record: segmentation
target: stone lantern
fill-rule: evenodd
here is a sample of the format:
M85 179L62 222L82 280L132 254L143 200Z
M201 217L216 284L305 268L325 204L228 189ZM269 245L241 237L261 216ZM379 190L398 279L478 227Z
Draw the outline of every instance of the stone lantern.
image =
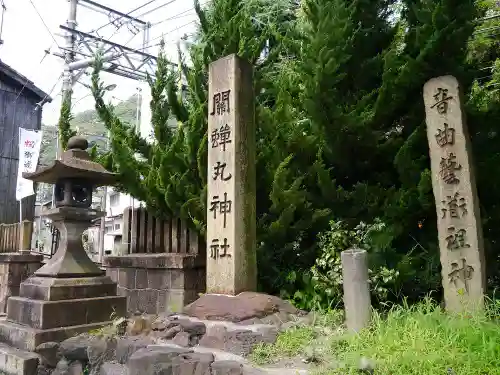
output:
M88 143L84 138L74 137L68 141L68 150L63 153L60 160L55 160L50 166L41 168L32 173L24 173L22 177L37 182L55 184L55 207L46 213L60 232L59 244L55 254L47 263L21 284L19 297L9 297L7 305L7 320L0 323L0 341L25 350L33 350L41 343L51 341L61 341L71 336L110 324L113 316L124 316L126 309L126 298L117 296L117 286L89 257L83 247L82 234L91 224L92 220L104 216L104 212L91 209L93 189L98 186L113 185L117 179L117 175L108 171L99 164L92 161L87 151Z

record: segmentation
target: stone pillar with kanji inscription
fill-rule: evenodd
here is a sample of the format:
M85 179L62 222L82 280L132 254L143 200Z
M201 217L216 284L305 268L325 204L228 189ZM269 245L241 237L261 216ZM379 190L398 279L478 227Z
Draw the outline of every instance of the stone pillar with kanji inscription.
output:
M427 131L431 162L432 182L436 205L440 253L445 303L447 311L456 312L470 311L483 306L484 293L486 285L483 240L478 197L475 180L471 146L463 109L462 110L460 86L456 78L452 76L443 76L429 80L424 87L424 99L426 115Z
M253 68L249 63L234 55L230 55L212 63L209 68L208 134L207 251L207 293L215 293L235 295L242 291L256 291L256 203L255 146L254 96L253 83Z

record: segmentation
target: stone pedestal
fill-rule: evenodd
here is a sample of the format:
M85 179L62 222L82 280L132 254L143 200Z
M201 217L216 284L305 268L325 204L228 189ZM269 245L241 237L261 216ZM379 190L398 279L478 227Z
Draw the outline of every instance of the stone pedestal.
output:
M0 255L0 313L5 313L7 306L7 299L12 296L18 296L21 283L33 274L42 264L43 256L39 255L20 253L4 253Z
M9 297L7 308L7 320L0 323L0 341L21 349L33 351L41 343L51 341L59 342L77 334L95 329L112 323L113 315L124 316L126 308L126 301L124 297L116 296L117 288L110 278L106 276L83 278L43 278L34 276L22 283L19 297Z
M50 211L47 215L59 229L61 236L56 254L30 278L21 283L19 296L9 298L7 306L7 320L0 323L0 341L24 350L33 350L42 343L50 341L59 342L77 334L95 329L111 323L115 316L124 316L126 311L126 299L117 295L117 285L89 259L83 248L81 237L82 233L89 225L91 218L102 216L102 213L85 208L71 207L59 207Z

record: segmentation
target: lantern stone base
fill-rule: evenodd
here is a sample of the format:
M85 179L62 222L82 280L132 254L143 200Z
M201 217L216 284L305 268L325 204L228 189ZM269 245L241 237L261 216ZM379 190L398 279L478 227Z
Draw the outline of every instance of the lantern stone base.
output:
M114 317L126 316L126 298L117 296L117 286L109 277L105 276L78 278L55 278L34 276L21 284L19 296L9 298L7 304L7 320L0 322L0 341L23 350L34 350L39 344L50 341L60 342L75 335L111 324Z
M56 329L48 329L44 330L36 329L8 321L0 322L0 342L4 343L15 348L27 351L33 351L41 344L47 342L61 342L69 338L77 335L104 327L113 323L111 321L99 323L76 326L55 328Z

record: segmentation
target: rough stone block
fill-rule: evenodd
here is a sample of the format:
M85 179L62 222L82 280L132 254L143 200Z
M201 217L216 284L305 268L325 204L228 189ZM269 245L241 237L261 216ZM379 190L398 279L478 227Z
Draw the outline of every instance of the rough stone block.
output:
M20 350L1 343L0 344L0 373L10 375L32 375L36 374L37 368L40 362L40 358L37 354Z
M139 350L147 347L153 343L152 339L148 337L121 337L117 339L116 354L116 358L119 364L126 364L132 355Z
M173 343L182 347L189 347L190 345L190 334L187 332L178 332L173 339Z
M87 351L88 361L92 369L98 369L105 362L113 360L116 356L117 341L115 337L95 337L91 344L87 347Z
M59 362L56 367L56 368L52 374L53 375L79 375L83 374L83 364L77 361L73 362L69 362L65 359L64 358L59 361Z
M109 362L106 362L101 366L99 375L128 375L128 367L122 364Z
M212 375L244 375L244 369L242 364L236 361L216 361L211 364Z
M60 359L59 343L53 342L46 342L36 347L35 352L40 355L41 359L41 363L45 366L52 368L56 367L57 364Z
M173 368L173 373L177 375L211 375L210 365L214 362L214 355L210 353L186 353L180 355L176 357L172 360Z
M134 353L130 358L128 362L129 371L129 375L142 375L146 374L151 375L171 374L173 367L173 360L181 354L192 353L189 350L176 347L164 346L149 346L151 347L141 349Z
M92 346L96 338L84 335L80 335L78 336L72 337L60 343L59 351L60 355L69 360L74 361L88 361L87 348Z

